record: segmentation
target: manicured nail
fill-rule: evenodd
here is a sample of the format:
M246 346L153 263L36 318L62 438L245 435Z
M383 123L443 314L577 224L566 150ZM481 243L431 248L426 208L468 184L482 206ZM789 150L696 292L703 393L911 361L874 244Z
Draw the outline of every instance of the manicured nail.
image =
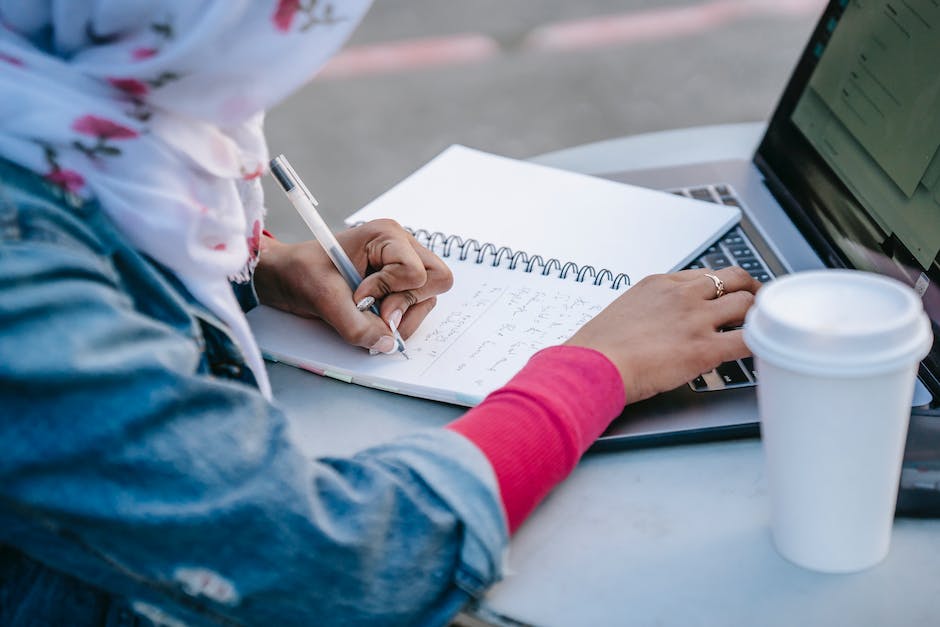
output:
M364 311L372 306L375 302L375 298L371 296L367 296L358 302L356 306L359 311Z
M390 354L396 350L396 342L392 336L383 336L370 348L370 354L375 354L379 353L386 354Z
M390 327L393 331L397 331L400 323L403 316L403 310L397 309L389 316L389 320L388 322Z

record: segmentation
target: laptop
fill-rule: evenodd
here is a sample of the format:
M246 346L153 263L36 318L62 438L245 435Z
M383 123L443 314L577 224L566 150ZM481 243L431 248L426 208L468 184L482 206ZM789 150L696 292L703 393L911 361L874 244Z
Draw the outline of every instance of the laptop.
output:
M940 0L832 0L825 9L785 89L751 161L724 161L603 174L608 178L741 207L744 216L739 226L722 236L692 267L718 268L739 264L764 283L785 273L828 267L853 268L891 276L913 287L922 297L936 337L940 338L940 74ZM759 434L755 388L758 383L751 359L727 363L675 390L627 407L594 445L600 450L755 436ZM923 405L940 398L940 341L936 340L921 366L914 405Z

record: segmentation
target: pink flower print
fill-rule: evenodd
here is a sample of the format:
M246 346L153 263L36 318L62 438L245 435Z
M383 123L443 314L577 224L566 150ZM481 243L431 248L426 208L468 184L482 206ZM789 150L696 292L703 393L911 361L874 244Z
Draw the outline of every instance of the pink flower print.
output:
M2 52L0 52L0 61L4 61L10 64L18 67L22 67L25 65L23 61L18 58Z
M147 84L139 80L131 78L107 78L108 82L114 87L120 90L130 96L136 98L140 98L147 95L149 88Z
M275 25L277 29L284 32L288 32L291 28L292 22L296 14L301 9L300 0L279 0L273 19Z
M279 0L273 19L274 24L278 30L285 32L290 31L295 17L298 12L302 12L307 18L307 22L300 27L300 31L305 31L317 24L329 25L341 20L335 17L333 3L327 3L323 6L319 6L319 0L312 0L302 4L300 0Z
M90 135L98 139L94 145L89 146L77 140L72 143L73 147L81 152L91 159L96 159L103 156L118 156L122 154L121 148L108 143L109 140L115 140L132 139L138 137L138 132L132 129L107 119L91 115L85 115L75 120L72 125L73 130L86 135Z
M131 55L134 60L141 61L150 58L154 56L158 53L158 49L154 48L144 47L139 47L132 50Z
M225 243L219 243L213 246L213 250L218 251L222 251L226 250L227 246Z
M72 129L80 133L96 137L100 139L132 139L138 137L137 131L106 119L92 115L86 115L77 119L72 125Z
M243 179L247 181L257 179L263 175L264 169L264 165L259 163L254 171L248 172L243 169Z
M77 193L85 185L85 181L81 174L75 171L64 169L56 168L46 174L44 178L48 181L58 186L71 193Z

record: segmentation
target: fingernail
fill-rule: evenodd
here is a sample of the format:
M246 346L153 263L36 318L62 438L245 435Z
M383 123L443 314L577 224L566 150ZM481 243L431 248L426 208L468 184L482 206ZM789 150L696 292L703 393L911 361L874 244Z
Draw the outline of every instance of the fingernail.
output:
M397 331L399 325L403 316L403 311L400 309L396 309L389 317L389 326L393 331Z
M358 302L356 306L359 311L364 311L372 306L375 302L375 298L371 296L367 296Z
M370 354L382 353L383 354L389 354L395 351L396 347L396 342L392 336L383 336L370 348Z

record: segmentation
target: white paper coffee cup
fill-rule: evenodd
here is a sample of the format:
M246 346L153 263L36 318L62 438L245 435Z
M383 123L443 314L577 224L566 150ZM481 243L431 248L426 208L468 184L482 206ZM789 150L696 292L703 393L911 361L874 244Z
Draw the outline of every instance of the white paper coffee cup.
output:
M825 572L853 572L873 566L887 555L912 397L918 363L929 351L932 339L929 321L915 292L900 282L879 275L849 270L824 270L787 275L762 288L745 322L744 339L755 357L758 373L758 400L771 503L771 529L776 548L786 558L803 567Z

